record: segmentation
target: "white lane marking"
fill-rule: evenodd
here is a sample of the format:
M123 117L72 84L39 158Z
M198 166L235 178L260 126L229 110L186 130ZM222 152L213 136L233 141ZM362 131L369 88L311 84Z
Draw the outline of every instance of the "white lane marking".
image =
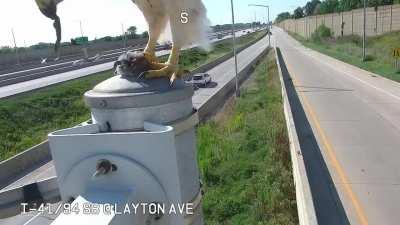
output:
M53 164L51 165L49 164L53 161L51 161L47 163L34 170L34 171L27 174L13 182L1 190L9 190L13 188L13 186L15 186L14 188L18 188L24 186L24 184L20 185L22 184L16 186L16 184L17 184L26 179L29 181L27 182L23 182L26 184L33 183L37 182L39 177L46 173L55 166ZM42 171L35 175L31 178L33 172L34 172L44 167L48 167ZM27 179L28 178L30 179Z
M353 79L357 80L365 85L366 85L379 91L400 101L400 97L384 90L358 78L351 74L347 72L340 70L329 63L327 63L312 55L307 54L303 54L303 55L307 55L317 61L328 66L334 70L340 73L342 73ZM323 54L318 52L317 53L324 55L322 56L327 56ZM339 63L343 63L345 62L339 61ZM299 52L301 52L300 50ZM330 58L329 60L331 60Z
M328 66L334 70L340 73L342 73L353 79L357 80L365 85L366 85L372 88L376 89L376 90L381 92L398 100L400 100L400 97L382 89L371 84L345 71L340 70L332 65L321 60L315 57L308 55L311 57L315 60Z
M42 214L42 212L41 212L37 214L30 219L26 222L22 225L27 225Z

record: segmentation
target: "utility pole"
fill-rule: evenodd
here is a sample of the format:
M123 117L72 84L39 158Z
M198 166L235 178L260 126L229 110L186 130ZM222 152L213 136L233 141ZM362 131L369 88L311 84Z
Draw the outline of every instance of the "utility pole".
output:
M83 46L82 49L84 56L85 59L88 59L89 58L88 47L88 43L84 43L82 46ZM81 39L82 43L84 40L84 36L82 22L81 20L77 21L79 22L79 26L82 40Z
M257 28L257 13L255 10L254 14L255 24L255 31Z
M83 29L82 20L76 20L73 22L78 22L79 23L79 27L82 40L83 42L84 34Z
M123 46L125 51L126 51L127 45L127 43L126 32L124 28L124 24L122 22L121 24L123 39Z
M22 65L20 63L20 59L18 49L16 42L15 33L14 35L14 31L12 28L11 31L12 35L15 48L15 50L17 62L18 65Z
M367 0L363 0L364 5L363 14L363 59L361 60L366 61L366 14Z
M270 34L271 34L270 30L271 28L270 23L270 19L269 6L267 5L251 4L247 5L250 6L260 7L267 8L268 19L267 24L268 30L269 46L271 45L271 38Z
M235 25L235 20L234 7L233 0L231 0L231 8L232 20L232 24L233 48L234 57L235 65L235 91L236 97L239 97L240 95L239 88L238 71L238 64L236 48L236 42Z
M81 20L79 21L80 27L81 37L83 38L84 37L83 33L82 22Z

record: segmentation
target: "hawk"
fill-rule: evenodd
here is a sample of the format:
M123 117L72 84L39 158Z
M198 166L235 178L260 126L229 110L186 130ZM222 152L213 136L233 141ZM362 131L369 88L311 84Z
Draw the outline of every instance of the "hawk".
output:
M176 78L180 77L179 62L180 52L183 47L195 44L205 47L208 45L208 32L210 24L206 14L206 9L201 0L132 0L142 12L149 28L149 39L144 51L144 57L150 64L151 70L145 72L145 77L149 78L170 77L171 84ZM56 47L56 51L58 51L61 34L60 18L57 15L57 5L63 0L36 0L37 5L43 14L53 20L57 35ZM155 54L156 46L161 36L168 36L169 33L172 44L171 53L168 60L164 63L159 62Z

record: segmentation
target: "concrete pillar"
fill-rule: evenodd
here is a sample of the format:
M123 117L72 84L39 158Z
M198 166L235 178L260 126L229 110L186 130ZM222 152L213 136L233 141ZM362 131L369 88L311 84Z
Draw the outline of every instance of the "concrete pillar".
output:
M92 123L68 129L55 132L49 135L50 146L57 174L60 191L63 201L76 200L73 202L104 202L112 204L139 203L149 204L154 203L165 205L168 209L172 205L190 204L194 209L194 214L171 214L167 213L163 215L135 214L117 216L110 218L104 215L104 224L117 225L127 224L125 220L130 224L203 225L200 201L202 196L200 187L199 172L197 164L195 126L198 122L197 114L194 110L192 105L193 87L178 79L172 87L167 79L145 79L138 74L115 76L99 84L85 94L85 100L92 113ZM54 224L73 224L73 221L85 221L87 215L82 214L74 217L63 216L57 219ZM104 169L99 169L103 164L112 165L106 174Z

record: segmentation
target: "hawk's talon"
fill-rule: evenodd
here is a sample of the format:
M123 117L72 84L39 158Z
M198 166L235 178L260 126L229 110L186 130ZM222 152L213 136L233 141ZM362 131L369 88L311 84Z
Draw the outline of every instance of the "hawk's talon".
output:
M145 78L150 79L160 78L165 77L169 78L170 84L172 86L175 80L181 77L182 75L179 70L178 66L174 65L169 65L159 70L152 70L144 72L144 74Z
M167 66L168 66L168 64L162 63L160 63L158 59L155 55L156 54L152 53L145 52L143 53L144 57L149 64L151 69L154 70L159 70Z
M150 63L159 63L158 59L154 53L152 53L144 52L143 54L145 59Z
M170 80L170 86L173 86L174 82L177 78L179 78L178 72L175 72L171 75Z

